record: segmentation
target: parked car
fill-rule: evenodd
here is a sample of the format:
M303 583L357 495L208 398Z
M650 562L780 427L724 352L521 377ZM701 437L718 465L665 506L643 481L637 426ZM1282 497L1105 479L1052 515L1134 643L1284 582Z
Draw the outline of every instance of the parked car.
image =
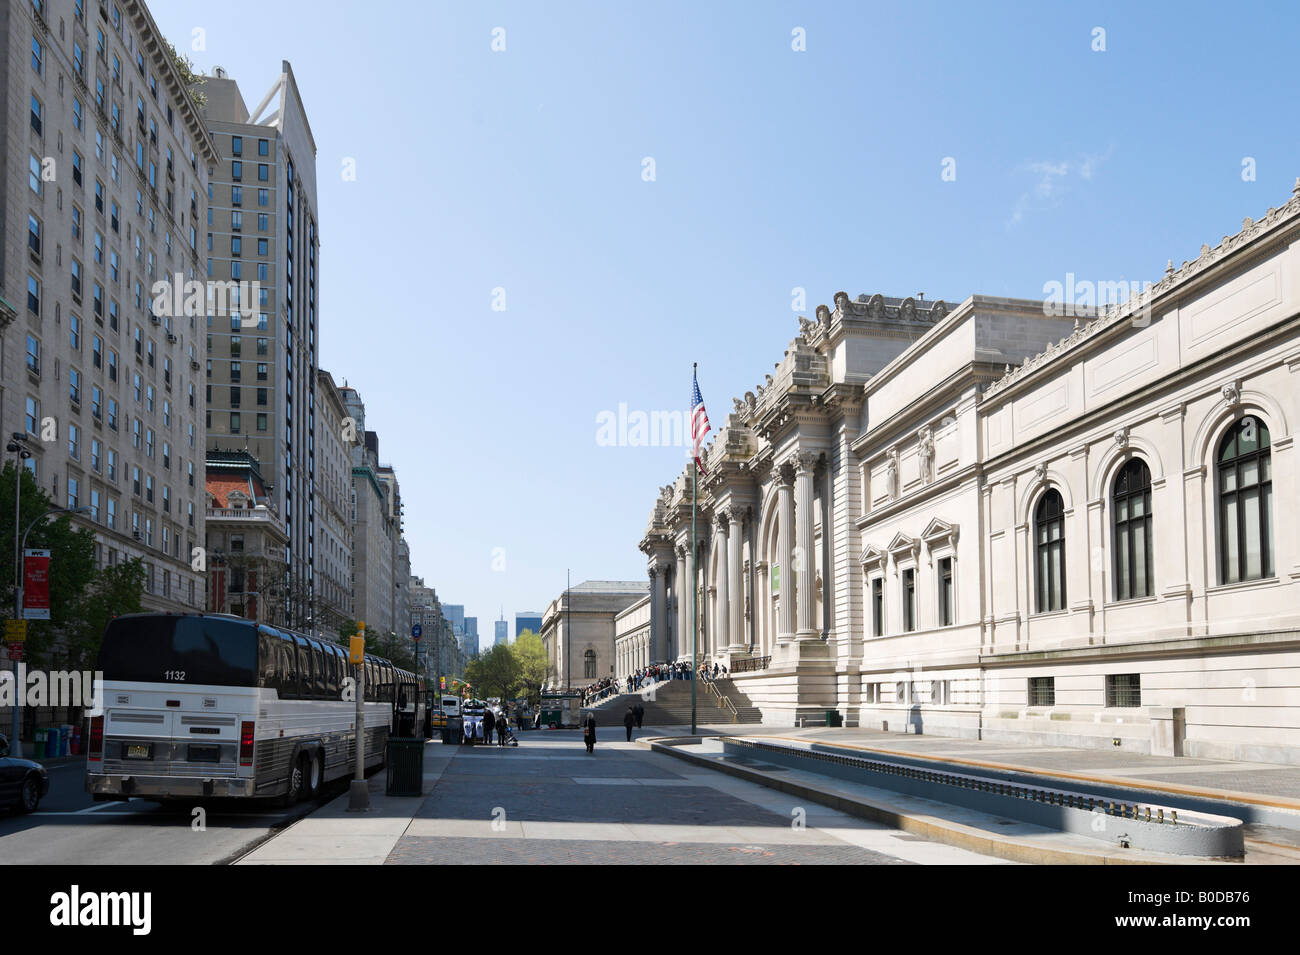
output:
M21 812L28 813L35 811L40 801L49 792L49 778L46 769L38 762L9 755L9 744L7 738L0 734L0 808L14 806Z

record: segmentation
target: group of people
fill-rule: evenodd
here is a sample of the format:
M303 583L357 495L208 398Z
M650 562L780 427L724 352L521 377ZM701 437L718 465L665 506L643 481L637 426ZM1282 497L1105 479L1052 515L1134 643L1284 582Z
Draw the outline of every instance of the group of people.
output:
M623 717L623 723L626 733L626 738L629 743L632 739L633 729L641 729L645 713L645 707L639 702L634 705L629 703ZM594 712L589 711L583 719L583 740L588 754L593 753L596 740L596 720Z
M707 663L701 665L698 672L704 681L716 680L720 677L726 677L728 674L727 666L714 662L711 668Z
M472 716L466 720L466 730L473 738L480 739L485 743L491 744L495 733L498 745L503 747L507 745L509 738L509 717L504 708L499 710L489 706L483 708L481 722L482 736L473 733Z
M585 707L619 691L619 682L613 677L606 677L591 684L582 690L582 706Z

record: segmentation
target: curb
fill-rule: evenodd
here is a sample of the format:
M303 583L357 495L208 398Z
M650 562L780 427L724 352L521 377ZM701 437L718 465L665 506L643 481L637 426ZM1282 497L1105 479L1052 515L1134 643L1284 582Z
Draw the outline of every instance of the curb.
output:
M1014 862L1043 865L1163 865L1219 863L1203 857L1189 856L1182 862L1171 859L1141 859L1117 855L1105 850L1096 851L1057 849L1026 844L1022 841L995 837L982 830L930 816L911 815L862 798L830 792L755 770L680 751L678 747L695 738L672 738L672 742L649 739L638 741L655 751L830 807L847 814L877 822L941 843Z

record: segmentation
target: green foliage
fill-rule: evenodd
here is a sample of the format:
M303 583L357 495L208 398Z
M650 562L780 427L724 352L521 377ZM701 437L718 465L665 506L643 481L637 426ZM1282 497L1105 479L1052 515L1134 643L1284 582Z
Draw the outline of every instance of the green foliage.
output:
M170 41L164 40L174 65L180 74L188 94L193 101L196 107L201 108L206 105L206 96L201 92L193 88L200 83L205 79L199 74L195 72L192 61L186 56L180 53Z
M29 621L25 653L30 664L41 666L56 664L68 669L93 668L105 627L114 616L140 611L146 573L140 560L131 560L96 571L94 565L94 537L90 531L76 527L68 516L41 519L54 505L28 472L23 468L18 533L27 532L27 548L43 548L51 550L50 579L51 618L47 621ZM15 595L15 572L13 542L15 538L14 509L5 503L14 501L16 468L8 463L0 472L0 600L4 609L0 616L13 616Z
M540 699L541 688L545 685L549 672L549 663L541 637L530 630L524 629L518 636L510 647L518 663L519 669L518 683L532 702Z
M511 646L506 644L496 645L481 653L469 662L466 667L466 679L474 688L475 694L481 698L498 697L504 700L512 697L519 685L520 667Z

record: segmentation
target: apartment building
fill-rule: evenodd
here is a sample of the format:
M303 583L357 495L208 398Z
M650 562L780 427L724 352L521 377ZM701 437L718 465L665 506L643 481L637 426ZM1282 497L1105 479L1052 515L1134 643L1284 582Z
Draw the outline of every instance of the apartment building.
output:
M187 68L177 61L145 5L131 0L37 0L0 6L0 138L0 221L4 226L0 258L0 421L6 434L23 433L31 456L23 463L58 506L89 509L76 519L93 532L100 567L138 556L147 566L145 606L160 611L203 607L203 575L191 569L191 553L204 539L202 340L206 292L200 286L190 309L181 304L186 283L200 283L206 277L203 252L210 168L217 162L216 148L187 89Z
M315 619L321 632L335 632L341 624L355 619L351 583L353 539L351 520L351 483L350 424L341 394L330 372L318 369L316 388L318 419L315 447L316 474L314 483L316 531L315 538Z
M285 618L279 623L307 628L318 596L314 443L316 439L315 388L317 366L318 216L315 171L316 146L290 63L283 61L280 73L256 107L250 110L236 81L219 68L198 87L206 99L203 115L220 155L209 182L206 227L206 274L210 280L235 283L244 298L241 314L209 319L206 342L206 441L208 449L220 451L246 450L255 457L268 485L269 503L282 520L288 535Z

